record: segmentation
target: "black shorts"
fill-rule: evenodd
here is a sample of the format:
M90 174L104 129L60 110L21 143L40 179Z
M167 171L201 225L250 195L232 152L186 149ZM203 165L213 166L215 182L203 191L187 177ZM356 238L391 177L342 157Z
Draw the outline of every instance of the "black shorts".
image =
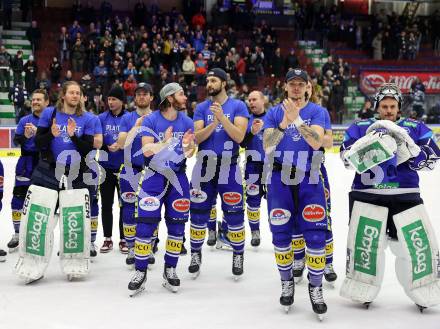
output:
M397 233L395 225L393 220L393 216L413 207L424 203L421 198L419 193L410 193L394 195L383 195L361 192L357 191L353 191L349 193L349 215L351 219L352 210L354 203L354 201L358 201L388 208L388 214L386 232L389 237L393 239L397 239Z

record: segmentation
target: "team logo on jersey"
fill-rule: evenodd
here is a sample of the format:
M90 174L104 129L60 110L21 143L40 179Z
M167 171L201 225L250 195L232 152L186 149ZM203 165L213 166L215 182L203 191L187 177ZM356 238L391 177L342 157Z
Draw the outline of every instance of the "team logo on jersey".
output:
M291 216L291 214L288 210L280 208L276 208L272 209L269 215L270 223L273 225L281 225L286 224L289 220Z
M224 202L228 205L236 205L240 203L242 199L242 197L240 193L234 192L224 192L222 196Z
M174 201L172 204L173 209L177 211L178 212L185 212L189 211L190 207L190 200L188 199L182 198Z
M149 196L151 197L146 197L142 198L139 202L139 207L144 210L147 211L154 211L160 208L160 202L158 198Z
M197 189L191 189L190 192L190 198L191 202L197 203L201 203L207 200L207 195L204 191Z
M125 192L121 194L121 197L124 202L130 203L134 203L136 200L136 193L134 192Z
M315 204L310 204L312 205L307 205L303 210L302 215L304 219L305 220L309 222L317 222L322 220L325 216L325 210L321 205Z
M255 184L251 184L246 186L246 190L248 195L254 196L259 194L259 186Z

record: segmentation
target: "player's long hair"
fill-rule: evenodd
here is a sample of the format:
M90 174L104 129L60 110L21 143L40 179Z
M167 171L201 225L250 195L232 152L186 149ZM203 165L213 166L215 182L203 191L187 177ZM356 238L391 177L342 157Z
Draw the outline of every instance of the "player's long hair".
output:
M318 97L317 92L316 90L317 86L313 84L312 80L309 77L308 83L312 84L311 85L311 95L308 95L307 91L306 94L306 101L309 101L316 104L321 105L321 99Z
M78 86L81 92L81 97L82 95L81 86L75 81L67 81L62 85L62 89L60 91L56 105L57 112L58 111L63 113L64 111L64 101L63 97L64 97L66 93L68 88L71 86ZM80 100L77 105L75 111L75 115L80 116L84 113L83 106L82 102Z

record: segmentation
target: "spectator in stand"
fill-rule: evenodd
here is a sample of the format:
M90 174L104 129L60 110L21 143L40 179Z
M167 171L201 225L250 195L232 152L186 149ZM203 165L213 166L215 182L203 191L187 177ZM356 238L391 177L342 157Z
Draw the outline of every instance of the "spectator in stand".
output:
M11 68L13 72L13 78L14 86L18 81L22 81L22 74L24 69L23 54L22 50L18 50L15 56L12 58L11 63Z
M416 114L417 121L418 120L425 120L426 118L424 107L425 105L425 96L424 87L422 88L418 86L416 86L412 92L411 97L413 101L412 105L412 109Z
M198 85L204 85L205 83L206 74L208 69L207 61L204 59L202 54L200 53L198 53L197 58L195 62L195 65L196 79L198 83Z
M295 50L292 48L291 48L285 60L284 71L287 72L288 70L297 68L300 66L299 63L297 56L295 54Z
M5 30L9 30L11 29L12 17L12 5L13 1L11 0L2 0L3 18L2 16L3 22L3 29Z
M249 88L247 84L243 84L241 87L241 92L237 95L237 99L239 99L243 101L244 103L248 99L249 93L250 93Z
M28 93L31 94L36 88L36 81L37 77L38 69L36 62L34 60L34 56L30 55L28 60L24 66L25 80L25 87Z
M72 81L73 77L73 74L71 70L67 70L63 80L62 80L60 84L61 84L61 85L65 83L65 82Z
M128 104L132 102L134 98L135 91L137 84L137 83L133 74L129 74L125 82L124 80L123 86L122 86L125 92L126 97L127 101Z
M405 30L401 31L400 35L398 39L398 47L399 51L398 60L404 59L408 59L408 42L406 34Z
M281 50L280 48L276 48L275 52L272 59L270 63L270 66L272 70L272 77L276 77L278 78L284 76L283 66L284 64L284 60L281 54Z
M69 34L67 33L67 29L65 26L61 27L61 31L58 39L60 58L60 63L63 64L65 60L69 60L70 56L70 51L71 47L70 38Z
M23 85L23 81L19 80L10 90L8 96L9 100L13 103L15 112L15 120L17 124L19 120L19 114L23 109L24 103L27 98L28 100L28 93L26 89Z
M85 57L85 47L83 43L80 38L78 38L73 45L71 50L72 64L72 71L75 72L83 72Z
M330 95L330 105L329 109L335 114L337 119L337 123L341 124L344 112L344 101L345 91L343 86L341 83L340 79L335 79L334 84L332 87Z
M144 60L143 64L139 70L139 77L141 82L151 83L152 80L154 76L154 70L152 66L151 65L151 60L147 58L147 59Z
M410 32L408 38L408 59L411 60L415 60L417 55L418 49L418 42L413 32Z
M359 110L357 114L358 118L362 120L365 119L373 118L375 114L371 100L367 99L364 104L362 108L362 109Z
M333 61L333 57L329 55L328 60L322 67L321 71L323 76L327 76L328 71L332 71L332 73L334 72L338 72L337 64Z
M83 28L80 26L77 20L75 20L72 25L69 29L68 31L69 35L69 39L72 40L76 40L77 34L78 33L79 33L83 34L84 32Z
M107 86L108 70L105 64L104 60L100 60L97 66L96 65L93 71L93 75L95 79L96 84L99 85L103 90Z
M134 65L133 66L133 62L129 61L126 68L124 69L123 73L123 77L124 79L128 79L129 75L133 75L133 77L135 77L139 74L138 73Z
M53 59L51 63L49 68L50 74L51 83L53 84L57 84L59 82L61 75L62 67L60 63L57 58L58 57L53 57Z
M11 68L11 58L10 54L6 51L4 45L0 46L0 91L3 92L9 92L10 84L10 74L9 72Z
M192 17L191 22L193 27L195 28L198 26L203 30L206 24L206 20L203 11L203 7L201 7L198 13L197 13Z
M90 39L87 46L86 53L86 60L87 64L86 66L86 70L91 71L95 67L98 62L98 48L94 40ZM105 56L105 51L104 54Z
M115 52L120 53L122 56L125 52L125 48L127 43L127 41L126 37L124 33L120 33L120 35L117 35L114 42L115 50Z
M382 52L383 54L382 45L382 32L379 32L373 39L372 43L373 53L373 59L376 60L382 60Z
M280 101L284 98L284 87L281 81L282 80L277 80L273 88L272 93L273 102L276 103Z
M47 76L47 75L46 71L42 71L40 75L40 79L37 82L37 89L45 89L48 93L48 95L51 88L51 83ZM67 71L67 73L69 72L71 71Z
M205 47L205 39L202 32L200 31L198 31L193 39L192 44L193 47L196 53L198 53L202 51Z
M34 53L39 49L39 44L41 37L41 31L37 25L37 23L34 19L31 23L31 25L26 31L26 36L30 42Z
M187 54L184 61L183 62L182 67L182 71L184 75L185 79L185 83L188 87L190 85L194 78L195 74L195 64L193 60L192 62L191 56L188 54Z
M331 88L327 79L323 79L322 84L322 106L330 110L331 112L330 104Z

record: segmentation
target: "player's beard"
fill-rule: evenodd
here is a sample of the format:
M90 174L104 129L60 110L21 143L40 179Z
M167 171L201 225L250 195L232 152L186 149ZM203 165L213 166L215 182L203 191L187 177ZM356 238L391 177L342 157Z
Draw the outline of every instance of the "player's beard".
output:
M212 97L214 97L221 93L222 89L221 87L217 89L215 89L207 90L208 91L208 95Z

